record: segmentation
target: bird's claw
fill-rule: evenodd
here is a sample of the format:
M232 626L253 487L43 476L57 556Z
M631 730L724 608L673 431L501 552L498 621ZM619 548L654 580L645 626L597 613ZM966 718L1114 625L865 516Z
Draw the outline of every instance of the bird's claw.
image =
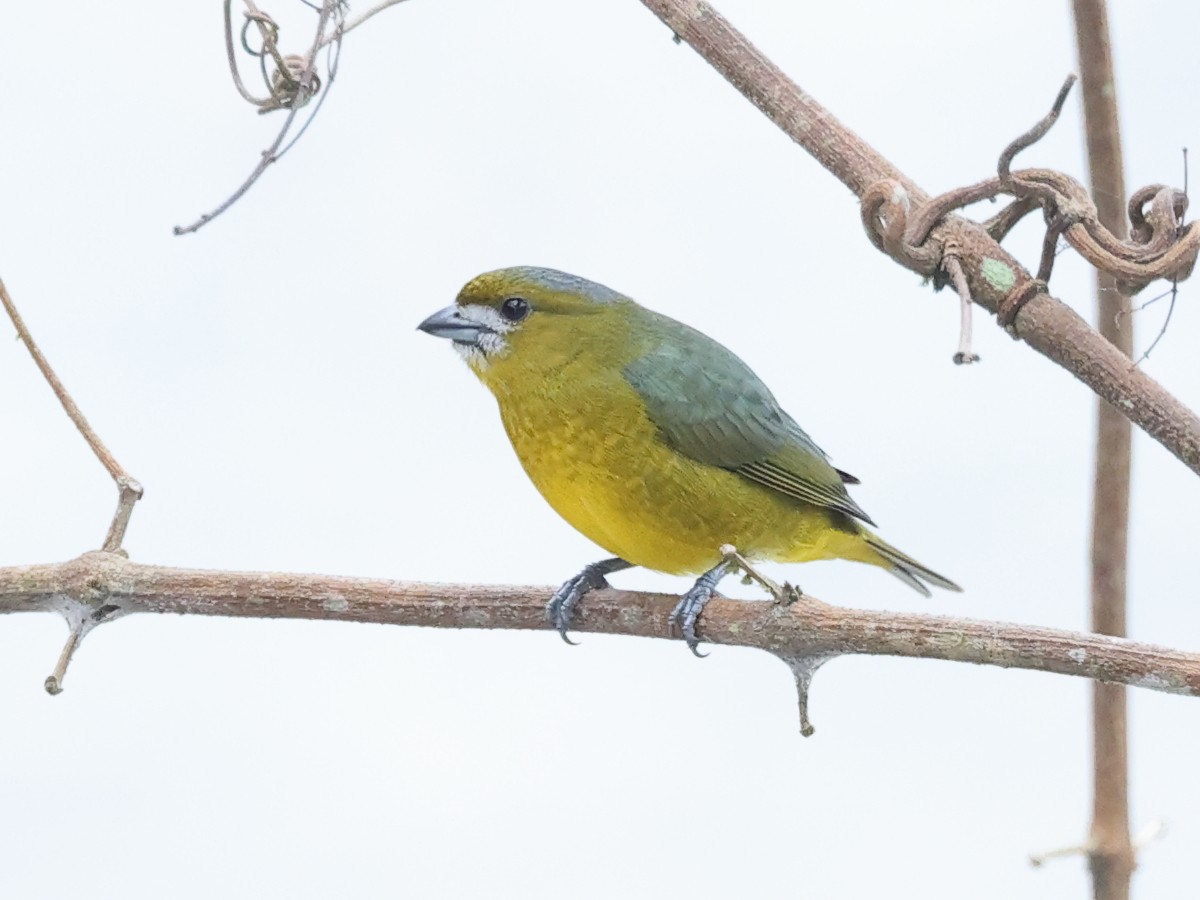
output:
M714 595L717 584L734 566L727 559L722 562L699 577L691 589L685 593L670 615L669 621L673 630L680 633L693 654L699 658L709 655L698 651L699 638L696 633L696 624L707 603Z
M699 640L695 632L695 625L702 610L714 592L712 588L703 589L699 583L686 592L672 612L669 619L672 629L681 634L693 654L699 658L709 655L698 651Z
M605 577L609 573L629 567L627 563L619 559L612 559L589 565L578 574L567 581L554 593L546 607L546 619L558 632L563 641L571 645L579 644L568 636L568 630L579 602L589 592L610 586Z
M579 644L568 636L568 632L577 604L589 590L609 586L604 576L595 574L589 568L566 581L554 594L546 606L546 619L558 632L563 641L571 645Z

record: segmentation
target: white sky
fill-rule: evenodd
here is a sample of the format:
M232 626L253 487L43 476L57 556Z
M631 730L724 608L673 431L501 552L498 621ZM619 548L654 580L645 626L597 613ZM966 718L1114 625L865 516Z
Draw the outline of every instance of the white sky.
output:
M864 479L855 494L888 539L967 587L926 601L877 570L840 562L777 570L828 602L1079 628L1084 621L1093 398L1074 379L978 317L978 368L952 366L958 309L869 247L852 197L634 0L412 0L348 37L335 90L302 144L225 216L190 238L170 234L233 190L278 125L241 103L224 73L220 5L142 3L13 4L0 37L0 273L60 374L126 467L147 486L126 546L143 563L486 583L557 583L602 553L560 520L525 481L487 395L447 346L414 330L477 272L506 264L549 264L604 282L717 337L749 361L836 463ZM840 658L818 673L811 705L817 736L799 738L788 672L766 654L720 647L700 662L675 643L587 635L571 649L550 633L473 633L324 623L132 617L90 635L56 699L41 691L66 632L52 616L7 616L1 624L0 896L16 898L622 897L863 896L919 891L923 897L1085 897L1085 865L1077 858L1032 871L1025 854L1082 839L1091 802L1086 682L930 661ZM722 0L718 7L807 89L932 192L987 177L1002 146L1042 115L1076 58L1066 4L1040 1L812 4ZM0 399L4 413L0 566L63 560L100 545L116 495L15 340L0 341ZM1200 147L1198 4L1114 2L1113 23L1129 185L1181 181L1180 146ZM1194 580L1200 482L1162 448L1137 435L1131 579L1134 636L1196 650L1200 625ZM1172 831L1145 851L1135 887L1141 897L1190 896L1200 835L1200 702L1136 691L1132 695L1133 823L1167 818ZM1197 287L1184 285L1169 334L1145 367L1194 408L1200 407ZM1018 161L1083 174L1077 95L1053 135ZM1070 252L1055 272L1054 293L1091 315L1091 278ZM624 587L683 589L686 582L635 570L614 579ZM264 7L289 23L287 49L309 40L281 0ZM1166 312L1160 303L1136 318L1143 347ZM1031 226L1013 244L1034 266L1038 236Z

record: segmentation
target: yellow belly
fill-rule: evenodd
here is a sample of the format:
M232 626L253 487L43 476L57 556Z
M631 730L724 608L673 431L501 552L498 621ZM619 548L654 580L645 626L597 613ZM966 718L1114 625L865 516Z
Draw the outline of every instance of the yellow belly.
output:
M524 469L550 505L580 532L613 554L633 564L673 574L698 573L718 563L720 546L731 543L749 558L796 562L837 557L873 562L878 560L858 535L834 527L830 511L788 498L726 470L697 462L665 445L634 393L623 383L569 396L498 395L504 425Z

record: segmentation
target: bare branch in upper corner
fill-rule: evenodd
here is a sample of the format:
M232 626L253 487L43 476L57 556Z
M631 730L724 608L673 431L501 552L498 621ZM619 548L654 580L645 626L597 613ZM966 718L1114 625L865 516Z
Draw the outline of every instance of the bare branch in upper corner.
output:
M89 423L37 345L19 313L4 284L0 280L0 301L12 322L19 337L70 419L116 484L119 492L117 509L102 546L103 551L115 552L120 549L134 505L143 494L143 487L120 464Z
M223 203L191 224L173 228L176 235L192 233L225 211L244 195L272 164L284 156L303 135L320 110L336 77L343 36L380 12L406 0L385 0L352 20L346 21L346 0L321 0L315 36L307 54L284 54L279 47L280 28L271 16L259 9L253 0L243 0L247 8L236 42L244 54L256 60L264 94L258 96L245 85L238 62L230 0L224 0L225 45L231 76L240 95L264 114L278 110L287 110L288 114L272 144L262 151L258 163L247 178ZM299 112L314 96L318 96L317 103L291 140L284 146ZM327 48L325 91L317 74L317 54ZM252 45L250 38L251 28L257 33L257 42Z
M286 109L288 114L272 144L262 151L259 161L245 181L224 202L188 226L175 226L174 233L180 235L194 232L226 210L245 194L270 166L284 155L304 133L319 111L336 77L344 29L346 4L343 0L323 0L318 14L316 33L306 54L283 54L278 46L280 28L270 16L258 9L253 0L244 0L247 8L238 41L244 53L257 60L266 96L258 97L249 90L242 79L234 46L234 31L230 0L224 0L226 50L232 78L241 96L256 107L260 114ZM326 63L326 88L292 140L284 145L300 111L320 92L321 82L316 72L318 51L328 47ZM257 46L251 46L249 35L252 25L260 38Z

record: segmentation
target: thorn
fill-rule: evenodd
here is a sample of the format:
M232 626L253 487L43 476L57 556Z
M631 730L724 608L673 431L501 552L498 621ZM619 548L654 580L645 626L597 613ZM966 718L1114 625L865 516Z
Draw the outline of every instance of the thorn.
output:
M792 673L796 686L800 728L800 732L803 737L811 737L815 732L815 728L810 721L808 711L808 702L810 689L813 677L818 668L833 657L826 656L787 657L778 657L787 665Z
M1095 843L1090 841L1086 843L1065 847L1030 855L1029 862L1034 867L1040 867L1049 860L1079 855L1090 856L1096 849ZM1132 848L1136 854L1147 845L1160 838L1167 832L1167 825L1164 819L1155 819L1142 828L1131 840Z
M70 629L70 633L57 661L54 671L45 679L44 686L47 693L53 696L60 694L63 689L63 682L67 668L84 637L97 625L120 617L126 613L119 606L108 603L95 608L72 600L59 609L66 620Z
M53 673L46 678L44 685L46 692L52 696L60 694L63 690L62 683L68 666L82 639L91 626L89 617L84 616L77 619L72 625L70 634L61 652Z
M1088 856L1095 848L1093 843L1087 843L1058 848L1037 854L1030 854L1029 861L1032 867L1040 867L1050 860L1078 855Z
M1167 821L1161 819L1155 819L1148 823L1132 838L1132 845L1135 852L1140 851L1149 844L1163 837L1168 831Z

